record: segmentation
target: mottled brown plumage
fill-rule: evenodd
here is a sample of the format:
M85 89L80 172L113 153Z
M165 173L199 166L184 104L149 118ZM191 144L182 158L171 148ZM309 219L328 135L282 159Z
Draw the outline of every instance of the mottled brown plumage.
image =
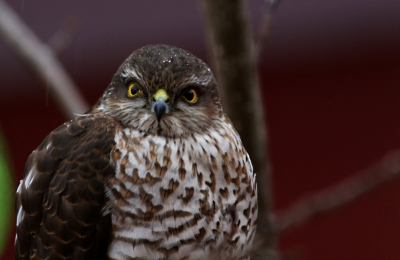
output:
M15 245L15 251L16 259L29 259L30 255L37 259L58 259L72 257L76 259L101 259L101 254L105 255L109 239L110 221L110 216L102 217L100 213L106 200L104 192L104 184L114 173L114 168L110 165L108 156L113 148L112 143L115 131L119 125L113 118L103 115L91 115L84 117L80 117L65 123L52 132L30 156L26 164L25 176L17 192L17 237Z
M257 213L256 183L250 160L236 132L221 108L217 84L207 64L184 50L163 45L145 47L134 52L121 66L103 95L91 110L54 130L30 156L26 164L25 175L17 191L17 232L15 244L16 259L206 259L212 257L232 259L248 259L255 232Z

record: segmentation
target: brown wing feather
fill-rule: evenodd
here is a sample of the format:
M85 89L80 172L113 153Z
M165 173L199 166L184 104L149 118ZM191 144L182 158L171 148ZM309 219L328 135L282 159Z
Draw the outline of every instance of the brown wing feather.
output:
M81 117L70 121L50 133L42 143L28 158L25 169L24 177L17 191L16 209L17 213L17 234L15 242L15 259L105 259L111 224L109 215L103 216L101 211L106 200L104 185L109 178L114 175L115 169L110 163L110 153L115 145L114 140L116 128L120 127L118 122L110 117L100 114Z

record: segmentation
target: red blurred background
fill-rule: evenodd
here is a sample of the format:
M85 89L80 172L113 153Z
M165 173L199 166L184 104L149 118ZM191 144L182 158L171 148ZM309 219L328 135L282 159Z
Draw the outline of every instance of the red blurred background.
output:
M262 78L263 98L269 130L270 150L273 166L273 183L274 205L276 209L283 209L300 197L330 186L366 167L389 151L400 147L400 0L377 1L373 0L300 1L283 0L274 17L273 28L261 59L260 74ZM146 44L164 43L181 47L208 61L204 23L201 11L201 2L180 0L176 1L77 1L7 1L43 41L47 41L68 19L79 20L79 29L72 42L59 58L76 82L86 99L93 104L107 86L120 63L134 50ZM280 236L279 249L301 259L399 259L400 249L398 242L400 231L400 180L395 180L370 193L349 206ZM16 188L21 177L27 157L40 143L48 133L66 120L48 93L22 62L17 59L0 39L0 126L8 144ZM264 0L250 1L253 25L259 26ZM10 242L3 259L12 259L14 234L10 234Z

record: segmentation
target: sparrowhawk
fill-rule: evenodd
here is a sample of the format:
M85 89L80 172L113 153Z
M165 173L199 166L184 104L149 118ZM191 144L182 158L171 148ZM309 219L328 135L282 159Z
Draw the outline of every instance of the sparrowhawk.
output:
M252 241L255 235L257 214L257 189L251 161L236 131L221 107L218 85L210 69L202 60L179 48L162 45L151 45L137 50L126 59L112 79L111 83L97 102L89 111L63 124L49 134L37 149L32 152L26 163L24 177L17 190L15 254L17 259L213 259L249 259Z

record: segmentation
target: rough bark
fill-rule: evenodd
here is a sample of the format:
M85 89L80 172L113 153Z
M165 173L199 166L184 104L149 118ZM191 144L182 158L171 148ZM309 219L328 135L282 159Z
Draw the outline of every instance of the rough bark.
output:
M267 251L274 255L275 238L272 229L272 223L271 219L272 205L270 178L270 163L267 150L267 139L266 126L261 97L257 67L257 61L254 50L254 44L247 5L247 1L241 0L204 0L205 17L208 25L207 30L217 78L221 87L225 112L227 113L239 133L252 161L257 177L259 196L259 211L258 232Z

